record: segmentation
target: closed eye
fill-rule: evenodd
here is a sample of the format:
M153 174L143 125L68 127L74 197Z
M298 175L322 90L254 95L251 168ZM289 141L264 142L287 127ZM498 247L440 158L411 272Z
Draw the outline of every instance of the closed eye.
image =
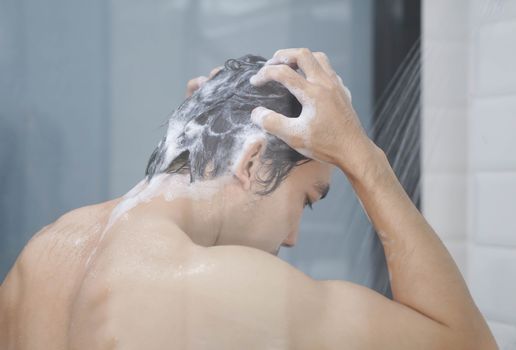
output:
M317 182L314 187L321 196L319 200L321 200L325 198L329 191L330 187L331 186L327 183L323 183ZM304 207L309 206L313 211L313 203L310 199L308 195L306 193Z
M324 199L327 195L329 191L330 187L331 186L327 183L317 183L315 186L316 189L320 194L321 195L320 200Z
M304 207L306 207L308 205L311 210L313 210L312 204L313 204L310 200L308 196L306 196L305 199Z

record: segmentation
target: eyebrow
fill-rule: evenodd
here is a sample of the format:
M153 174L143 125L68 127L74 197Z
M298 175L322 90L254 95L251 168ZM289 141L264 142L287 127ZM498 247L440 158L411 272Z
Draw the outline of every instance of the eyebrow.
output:
M315 188L320 194L321 195L320 200L324 199L328 193L330 189L330 185L327 183L321 183L319 182L314 185Z

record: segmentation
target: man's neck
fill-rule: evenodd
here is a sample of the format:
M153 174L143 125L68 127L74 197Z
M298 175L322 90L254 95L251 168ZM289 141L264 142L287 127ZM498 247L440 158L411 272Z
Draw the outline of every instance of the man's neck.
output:
M224 179L194 183L190 184L189 179L182 175L161 175L147 183L143 181L137 185L122 198L114 212L114 220L118 219L130 210L129 219L134 222L144 222L150 220L173 224L180 228L194 243L204 246L214 246L217 242L222 222L222 206L220 202L223 196Z

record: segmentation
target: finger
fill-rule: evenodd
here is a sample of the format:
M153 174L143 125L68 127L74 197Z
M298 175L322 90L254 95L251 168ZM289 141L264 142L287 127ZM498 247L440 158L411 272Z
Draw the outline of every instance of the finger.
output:
M209 78L205 76L201 76L196 79L197 81L197 88L199 88L203 86L209 79Z
M185 96L188 97L190 97L197 88L197 83L195 80L197 79L190 79L187 84Z
M294 126L295 118L289 118L281 114L261 106L253 109L251 113L251 120L256 124L266 131L278 137L284 141L288 144L292 138L292 130L295 130Z
M275 65L270 66L264 66L254 75L250 79L250 83L256 86L260 86L272 80L279 82L283 85L302 103L307 101L307 96L305 91L308 89L308 82L302 76L287 65Z
M205 83L208 79L208 78L204 76L199 76L201 77L194 78L188 81L187 86L186 93L186 97L189 97Z
M350 91L348 87L344 85L344 84L340 76L337 75L338 80L340 84L348 98L351 103L352 101L352 96Z
M327 74L331 76L337 73L335 71L331 66L329 60L327 56L324 52L314 52L313 54L315 58Z
M224 66L220 66L213 68L210 72L208 78L209 79L210 79L218 73L223 67Z
M337 79L338 83L340 84L350 101L351 101L352 97L350 91L344 84L341 78L335 71L331 65L327 56L324 52L316 52L315 51L314 56L318 61L322 68L331 76Z
M265 65L282 64L280 63L287 64L295 69L296 66L302 70L307 77L308 81L317 80L317 77L325 72L310 50L306 48L297 48L293 49L286 49L278 50L269 61Z

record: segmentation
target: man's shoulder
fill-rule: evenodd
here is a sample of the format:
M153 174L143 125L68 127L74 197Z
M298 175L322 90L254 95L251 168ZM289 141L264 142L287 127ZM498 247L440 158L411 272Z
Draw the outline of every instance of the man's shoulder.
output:
M228 295L225 291L232 285L232 294L237 294L239 289L255 285L254 292L263 294L297 290L316 294L322 287L324 283L313 279L305 273L283 260L271 254L255 248L237 245L227 245L207 247L199 246L186 239L161 239L159 235L152 239L148 238L130 245L126 244L122 247L116 247L118 253L109 253L110 261L113 265L109 270L116 271L116 277L121 279L128 278L143 282L141 285L151 286L155 283L161 283L173 287L186 283L191 287L202 289L208 288L212 291L217 292L224 290L223 295Z
M135 332L127 333L127 329L138 329L137 323L149 322L167 325L167 331L160 329L151 330L170 335L170 339L181 339L184 343L202 339L210 339L213 343L228 344L229 349L261 344L263 349L268 341L274 341L276 347L301 349L310 344L316 347L318 341L316 321L321 311L321 303L324 299L321 284L277 257L257 249L241 246L218 246L208 248L198 247L191 250L191 254L183 259L164 261L160 268L155 266L149 269L138 267L134 273L118 280L108 289L112 300L109 307L113 329L117 337L131 339L140 337ZM141 333L141 339L159 335ZM145 310L144 315L138 310Z

